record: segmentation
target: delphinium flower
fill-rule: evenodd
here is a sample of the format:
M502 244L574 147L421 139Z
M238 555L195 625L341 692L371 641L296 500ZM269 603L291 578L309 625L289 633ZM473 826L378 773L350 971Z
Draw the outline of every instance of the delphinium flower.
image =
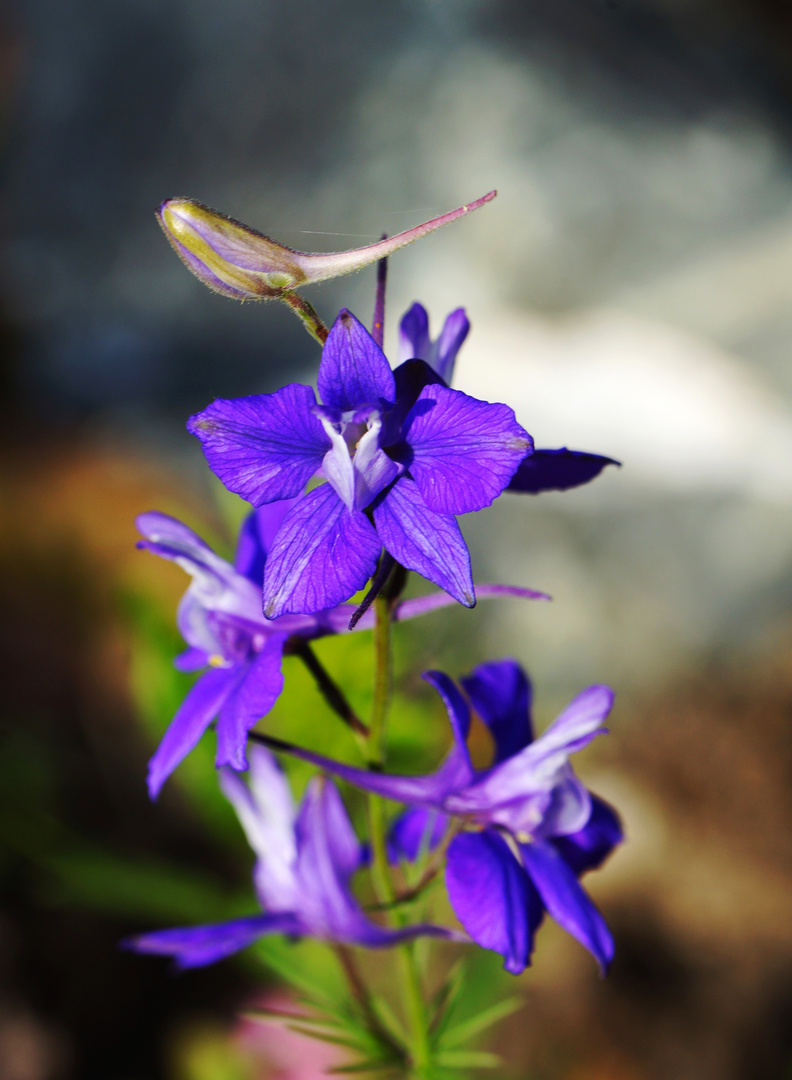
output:
M265 934L278 933L316 938L334 943L382 948L422 935L461 939L453 930L425 924L390 930L371 921L362 910L350 889L350 880L363 861L363 853L333 781L317 777L310 782L298 811L295 807L288 782L270 752L259 745L251 751L250 785L229 768L220 770L220 785L234 808L257 858L254 870L254 888L264 913L212 925L166 930L143 934L125 941L125 947L138 952L171 956L182 969L210 964L240 950Z
M550 490L562 491L585 484L596 478L608 464L621 465L615 459L602 455L565 448L550 449L534 447L533 453L523 459L508 484L506 490L526 494L537 494ZM415 302L401 318L399 329L399 358L404 361L414 358L424 360L450 386L452 379L457 355L470 330L470 323L464 308L458 308L447 316L439 336L433 340L430 335L429 315L422 304Z
M285 500L250 513L241 527L233 566L214 552L193 530L174 518L156 511L139 515L137 525L144 538L137 546L179 564L193 578L179 605L177 623L188 647L174 662L179 670L190 672L207 669L189 691L150 762L148 780L151 797L156 798L165 780L197 743L211 723L217 719L217 766L247 769L245 749L249 730L271 709L284 687L281 663L284 651L299 651L312 664L316 660L304 650L307 641L347 630L355 605L344 605L307 615L286 615L272 620L264 619L261 608L261 589L267 557L273 539L293 501ZM406 620L453 602L444 592L402 601L393 606L393 621ZM547 600L546 594L518 587L483 585L480 590L485 597L506 595ZM374 618L368 613L356 623L356 630L370 629ZM361 726L354 716L346 715L347 722Z
M504 955L506 969L517 974L530 962L534 936L545 911L594 954L604 972L613 957L613 939L600 913L577 881L581 873L599 866L622 837L618 816L608 804L590 793L573 772L568 759L598 735L612 706L613 694L607 686L593 685L576 697L539 738L533 738L530 685L522 669L512 659L482 665L461 681L481 719L488 725L495 744L495 761L489 769L474 770L466 745L470 722L469 705L452 680L439 671L423 676L438 690L447 708L453 734L453 746L437 773L413 777L368 773L295 747L282 747L361 788L422 810L443 814L465 830L453 837L447 852L446 879L450 899L457 916L475 942ZM399 845L408 855L421 828L431 830L430 842L436 842L440 826L422 816L399 826L413 838Z
M318 374L319 404L311 387L293 383L273 393L230 400L219 399L188 422L188 429L201 440L209 465L225 485L255 506L296 497L274 539L264 573L264 612L270 619L290 613L310 613L344 602L372 577L383 547L399 564L428 578L467 607L476 603L469 554L454 516L488 507L509 482L521 461L533 449L530 435L517 423L509 406L483 402L445 386L427 364L413 360L392 371L380 347L352 313L342 309L326 341ZM302 495L305 485L317 472L325 482Z

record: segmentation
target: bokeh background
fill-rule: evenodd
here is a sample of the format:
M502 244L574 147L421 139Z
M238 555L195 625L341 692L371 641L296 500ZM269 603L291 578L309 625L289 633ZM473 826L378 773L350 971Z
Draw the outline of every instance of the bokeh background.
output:
M145 761L187 684L167 664L179 645L171 620L185 580L178 569L134 551L134 514L154 507L178 514L227 547L241 510L217 491L183 419L215 397L267 391L316 374L317 350L291 315L276 305L239 305L206 292L183 268L161 237L152 213L165 196L188 194L302 250L338 250L399 230L498 187L495 203L392 259L386 342L393 348L397 315L419 298L437 325L450 309L464 303L475 328L458 364L457 386L485 398L510 402L539 445L591 449L623 461L585 489L537 498L508 496L464 525L478 577L547 589L553 605L500 604L434 615L398 639L403 686L393 750L408 763L426 719L441 752L444 722L416 676L423 666L459 673L485 658L514 654L534 676L540 725L588 681L610 681L619 692L610 735L579 763L583 778L622 808L630 841L590 885L617 934L617 959L606 983L577 945L545 926L532 970L513 981L485 957L470 973L468 1009L507 991L525 995L526 1007L500 1026L495 1041L519 1080L750 1080L792 1077L792 365L792 10L784 0L351 0L112 0L7 0L0 10L0 395L0 554L2 726L0 744L0 1079L5 1080L309 1080L328 1061L283 1034L237 1020L239 1009L278 988L259 962L284 963L278 949L175 979L160 962L117 952L117 939L136 930L250 910L249 861L230 816L206 785L211 751L186 766L154 808L144 794ZM329 747L333 722L295 665L280 712L269 720ZM366 319L373 303L373 270L317 288L309 296L327 320L343 303ZM365 708L368 642L319 646L329 667L354 675L353 697Z

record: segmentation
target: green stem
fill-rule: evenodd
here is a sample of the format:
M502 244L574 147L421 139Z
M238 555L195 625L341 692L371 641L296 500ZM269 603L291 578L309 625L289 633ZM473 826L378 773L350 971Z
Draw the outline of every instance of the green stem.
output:
M383 596L378 596L374 602L376 619L374 632L375 654L375 673L374 696L369 732L369 752L368 763L370 768L381 769L384 763L384 749L385 729L392 688L391 633L391 602Z
M426 1080L431 1059L431 1051L426 1013L424 1005L423 994L415 950L415 942L400 946L406 1002L405 1002L411 1036L411 1057L412 1065L411 1076L417 1080Z
M309 334L323 347L329 332L310 303L294 292L285 292L279 297L298 315Z
M384 597L378 597L375 601L376 620L374 633L375 645L375 672L374 695L368 738L368 768L377 771L382 769L384 762L384 736L392 682L390 647L390 626L391 610L389 602ZM368 816L372 858L372 879L378 903L387 907L393 902L394 893L388 867L386 843L386 825L383 799L371 793L368 797Z
M369 729L369 769L381 770L385 760L385 730L392 689L391 619L393 600L381 594L374 601L376 619L374 635L375 641L375 674L374 699ZM399 947L405 996L405 1005L411 1036L410 1054L412 1063L411 1076L416 1080L427 1078L431 1057L427 1020L414 943L407 943ZM369 795L368 812L372 859L372 879L379 904L385 909L394 903L395 893L389 871L387 856L384 807L382 799L375 795Z

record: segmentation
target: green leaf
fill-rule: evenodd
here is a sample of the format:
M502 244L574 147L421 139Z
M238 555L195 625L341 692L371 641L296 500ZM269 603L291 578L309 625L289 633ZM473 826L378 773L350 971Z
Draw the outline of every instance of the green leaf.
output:
M524 1004L524 998L513 996L497 1003L465 1021L447 1030L440 1041L443 1048L452 1048L471 1040L491 1026L507 1016L521 1008Z
M434 1011L429 1027L430 1033L436 1043L447 1026L462 987L466 968L465 960L459 960L451 969L446 979L432 1000L431 1007Z
M396 1069L400 1067L400 1063L395 1063L391 1061L384 1061L380 1059L372 1059L365 1061L347 1065L335 1066L326 1068L326 1073L330 1075L350 1075L371 1072L389 1073L393 1074Z
M409 1038L403 1026L387 1001L383 997L371 993L370 998L373 1008L384 1027L397 1043L403 1046L409 1045Z
M482 1051L446 1051L436 1055L436 1061L439 1066L467 1068L499 1068L502 1064L502 1060L498 1055Z
M364 1045L362 1041L353 1037L339 1036L297 1023L288 1023L284 1025L291 1031L315 1040L359 1051L370 1050L370 1046Z

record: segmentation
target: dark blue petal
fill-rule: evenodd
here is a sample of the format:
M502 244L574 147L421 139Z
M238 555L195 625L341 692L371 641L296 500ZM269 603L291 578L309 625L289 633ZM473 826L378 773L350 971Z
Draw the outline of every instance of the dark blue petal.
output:
M450 820L447 815L433 809L411 808L399 816L392 825L389 833L387 848L389 861L394 864L404 861L414 862L422 852L434 850L442 841Z
M262 588L265 561L278 530L288 512L297 499L283 499L255 510L248 515L241 527L238 539L234 565L237 572L250 579L258 588Z
M407 478L399 478L390 489L377 499L373 505L373 514L376 527L385 548L402 566L419 573L439 586L465 606L474 607L475 600L469 553L454 516L436 513L425 505L415 483Z
M531 437L516 421L513 410L505 405L488 403L441 385L429 385L422 390L404 423L403 437L406 447L399 458L409 470L427 507L439 513L457 514L477 511L489 506L508 484L519 464L533 445Z
M220 709L217 726L217 751L216 764L218 768L227 765L236 770L247 770L246 747L248 731L271 710L282 691L284 682L281 666L282 652L288 635L276 632L269 635L262 649L246 663L243 676L237 682Z
M228 489L238 494L255 506L297 496L320 466L331 444L313 410L316 400L312 388L298 384L289 384L274 393L227 400L219 399L187 421L188 430L200 439L209 466Z
M265 567L264 584L264 613L269 619L288 613L311 613L332 607L346 600L365 585L374 572L381 550L381 543L367 517L360 511L348 511L330 484L323 484L303 496L288 513L277 535Z
M614 954L614 944L612 936L602 916L580 884L574 872L554 846L546 840L520 846L524 867L531 878L550 916L592 953L599 963L602 974L606 973Z
M171 929L144 934L124 940L121 947L135 952L173 957L178 967L184 969L204 966L215 962L244 948L264 934L281 932L292 934L300 932L300 927L291 914L275 914L247 917L219 924L179 929Z
M624 838L620 819L613 807L599 797L591 795L592 808L590 817L583 829L570 835L554 837L551 842L578 876L587 871L598 868Z
M166 732L157 750L149 762L148 777L148 788L151 799L157 797L164 782L186 755L195 747L233 689L241 673L239 666L228 668L213 668L202 675L189 692Z
M446 869L446 883L451 904L459 920L475 942L504 956L506 970L518 975L530 962L534 933L542 918L542 907L535 889L501 836L490 829L479 833L464 833L456 837L449 846Z
M410 359L401 364L394 370L396 404L385 416L380 441L382 446L387 447L392 455L401 459L409 455L409 449L403 442L403 429L405 420L424 388L433 385L445 386L444 381L424 359Z
M389 405L395 401L395 386L393 374L383 352L363 325L347 309L342 309L331 329L323 350L318 376L318 390L324 404L342 412L354 410L363 405Z
M507 487L508 491L535 494L545 491L556 490L562 491L590 482L609 464L620 466L620 462L605 456L562 448L554 450L544 449L535 449L533 453L522 461Z
M482 664L461 681L477 713L487 725L492 733L496 746L495 765L514 755L534 740L531 718L532 690L530 682L522 669L513 659Z

